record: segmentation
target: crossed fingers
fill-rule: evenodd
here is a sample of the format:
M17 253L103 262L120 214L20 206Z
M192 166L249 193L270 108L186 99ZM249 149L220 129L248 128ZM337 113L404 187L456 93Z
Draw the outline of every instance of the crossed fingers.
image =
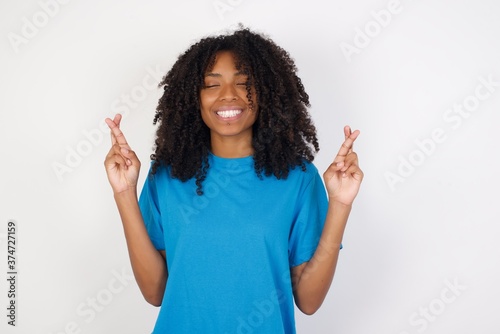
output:
M123 133L119 128L122 116L119 114L117 114L112 121L110 118L106 118L105 122L109 127L111 131L111 137L112 145L118 144L120 147L124 147L128 149L130 149L130 147Z
M117 114L113 120L106 118L105 122L109 127L111 131L111 136L112 148L108 154L107 158L113 161L117 164L123 166L126 170L132 163L129 157L132 151L123 133L119 127L122 117L120 114Z
M346 176L345 173L351 166L358 166L358 161L357 154L353 150L353 146L354 142L360 133L359 130L352 132L349 126L344 127L345 140L342 144L332 164L338 170L342 172L344 177Z
M359 129L353 132L352 132L350 127L349 126L345 126L344 128L345 140L342 144L337 154L336 161L338 157L339 158L346 157L348 154L353 152L353 146L354 142L360 133Z

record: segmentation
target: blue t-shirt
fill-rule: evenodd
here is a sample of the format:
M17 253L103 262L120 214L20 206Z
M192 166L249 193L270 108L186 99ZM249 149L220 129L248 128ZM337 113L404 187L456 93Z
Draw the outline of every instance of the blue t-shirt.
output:
M194 178L185 182L172 178L166 168L160 167L155 175L148 175L140 197L139 204L149 236L157 250L166 250L166 260L169 274L161 308L153 333L157 334L198 333L210 334L295 333L294 305L290 273L290 268L310 260L317 246L322 231L328 205L325 189L315 166L306 162L306 172L297 167L291 170L287 179L279 180L273 176L259 179L254 169L253 157L230 159L209 155L210 168L203 184L204 195L198 197Z

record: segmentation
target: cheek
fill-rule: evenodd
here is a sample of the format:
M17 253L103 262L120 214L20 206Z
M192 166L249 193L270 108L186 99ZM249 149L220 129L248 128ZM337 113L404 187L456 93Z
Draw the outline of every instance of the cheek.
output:
M207 108L203 106L203 103L200 107L200 111L201 117L204 123L207 123L208 119L209 112Z
M209 115L210 113L210 102L208 101L206 96L202 97L204 96L200 95L200 111L201 117L204 123L208 126L210 121Z
M207 108L208 108L206 100L202 99L200 99L200 103L199 107L202 118L206 117L204 116L207 112Z
M200 96L200 107L202 110L208 110L212 106L216 99L215 97L207 93L201 93Z
M209 113L203 110L201 110L201 118L204 124L210 129L214 128L213 127L213 120L210 118Z

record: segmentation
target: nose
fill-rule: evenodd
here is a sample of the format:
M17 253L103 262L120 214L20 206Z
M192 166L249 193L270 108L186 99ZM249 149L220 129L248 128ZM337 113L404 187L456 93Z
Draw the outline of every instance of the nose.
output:
M227 84L225 85L223 85L221 90L220 93L220 101L226 100L227 101L233 101L237 99L238 97L236 89L237 88L233 86L235 85Z

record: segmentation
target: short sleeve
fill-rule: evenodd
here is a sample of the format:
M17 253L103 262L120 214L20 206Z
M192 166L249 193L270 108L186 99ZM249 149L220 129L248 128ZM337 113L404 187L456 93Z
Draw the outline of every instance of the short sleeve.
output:
M290 267L297 266L311 259L316 249L320 239L324 224L328 207L328 202L325 189L321 179L316 169L313 165L308 165L307 168L314 168L315 174L299 196L296 208L295 219L292 226L289 239L289 259Z
M164 236L161 221L161 212L158 203L158 196L156 178L158 177L158 173L152 175L150 169L139 198L139 207L149 236L153 244L157 250L165 250Z

